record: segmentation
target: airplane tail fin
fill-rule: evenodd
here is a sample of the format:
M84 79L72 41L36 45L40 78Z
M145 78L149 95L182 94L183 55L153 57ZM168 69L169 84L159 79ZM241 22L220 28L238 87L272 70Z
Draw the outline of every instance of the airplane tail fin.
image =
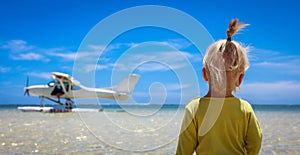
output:
M139 75L135 74L131 74L118 85L114 87L113 86L113 90L114 90L121 93L127 93L125 94L130 95L136 86L137 83L140 77Z

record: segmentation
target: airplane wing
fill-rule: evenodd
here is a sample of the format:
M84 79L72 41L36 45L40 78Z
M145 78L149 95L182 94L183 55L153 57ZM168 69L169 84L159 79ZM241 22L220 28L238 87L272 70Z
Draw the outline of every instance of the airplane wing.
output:
M72 82L73 77L67 74L58 72L52 72L52 78L55 80L62 80L62 82Z

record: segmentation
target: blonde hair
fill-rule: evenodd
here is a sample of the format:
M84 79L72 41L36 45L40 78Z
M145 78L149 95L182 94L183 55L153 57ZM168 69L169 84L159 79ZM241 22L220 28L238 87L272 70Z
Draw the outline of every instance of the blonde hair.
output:
M242 47L238 42L232 41L232 36L242 28L249 24L242 24L238 23L238 19L233 19L230 23L227 32L227 39L220 40L213 43L207 50L203 60L203 65L206 69L209 77L210 83L216 91L222 91L226 90L226 73L231 72L236 72L236 74L245 72L249 67L249 63L246 52L246 48ZM235 91L235 85L232 91Z

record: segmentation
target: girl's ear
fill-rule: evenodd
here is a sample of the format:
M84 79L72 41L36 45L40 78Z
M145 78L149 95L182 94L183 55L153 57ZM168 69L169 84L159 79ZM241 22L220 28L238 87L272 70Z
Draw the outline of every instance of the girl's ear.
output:
M208 82L208 78L207 75L206 70L203 66L202 70L202 74L203 78L206 82Z
M240 74L238 81L238 86L236 87L239 87L240 86L242 82L244 77L244 73Z

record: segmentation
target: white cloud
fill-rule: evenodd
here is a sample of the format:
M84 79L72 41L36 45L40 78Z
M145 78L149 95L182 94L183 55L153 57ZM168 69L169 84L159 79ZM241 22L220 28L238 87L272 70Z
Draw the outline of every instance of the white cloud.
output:
M164 71L180 69L186 67L190 64L191 64L191 60L187 58L193 58L198 56L186 52L174 51L157 51L153 50L153 52L133 52L126 55L123 55L124 57L119 58L119 60L115 66L117 70L129 70L136 69L143 72L160 71Z
M12 55L11 54L11 58L14 60L35 60L40 61L38 60L42 61L46 61L45 62L49 61L49 59L45 58L43 55L35 53L24 53L26 54Z
M267 69L270 71L272 70L277 71L281 71L276 73L291 74L300 74L300 69L299 71L300 65L300 58L297 56L293 57L289 56L289 58L281 58L281 60L275 60L277 61L272 60L268 60L260 62L253 63L252 66L254 67L258 67L262 69Z
M187 65L187 62L191 63L192 62L199 62L202 58L200 53L192 54L188 52L184 51L155 51L157 50L162 50L154 46L153 52L144 52L141 48L145 48L146 51L149 51L149 48L152 48L152 47L147 44L144 46L137 47L142 51L134 54L126 55L132 57L125 62L118 62L115 65L116 69L123 70L127 70L136 69L142 72L165 71L183 68ZM175 39L171 40L157 42L152 42L155 44L160 44L168 46L172 46L178 49L183 49L188 47L192 45L191 43L183 39ZM118 44L113 44L108 47L108 49L117 49L123 47L127 47L131 48L139 45L139 43L116 43ZM145 45L142 42L141 45ZM139 68L133 68L137 66Z
M252 46L248 46L247 49L248 50L247 54L250 62L255 62L270 61L278 60L278 57L281 61L283 57L287 57L286 56L281 54L282 52L277 51L273 50L257 48Z
M111 44L107 45L109 46L101 45L96 45L90 44L92 45L87 45L87 48L83 50L76 53L77 54L77 58L80 58L89 56L93 57L96 56L98 57L106 52L111 51L116 49L125 48L129 48L133 47L137 45L136 43L115 43Z
M50 79L51 77L51 73L49 72L31 72L26 74L29 76L30 76L46 79Z
M277 104L294 104L292 103L285 103L283 102L299 101L300 99L300 94L299 96L300 90L300 82L296 81L279 81L275 82L262 82L246 83L242 84L240 92L238 94L244 95L259 104ZM264 102L265 103L260 103L260 102ZM300 104L298 103L293 103L296 104Z
M170 39L170 40L159 42L160 43L164 45L171 46L175 48L181 50L179 49L184 49L189 47L193 44L192 43L184 39Z
M168 66L162 65L164 64L149 62L151 63L147 63L143 64L136 69L142 72L148 72L161 71L165 71L178 69L184 67L185 65L181 63L175 64L177 65ZM124 67L125 69L125 66Z
M50 56L55 57L61 58L61 60L69 61L73 61L76 59L89 58L93 58L98 57L109 51L122 48L131 48L140 44L138 43L114 43L107 46L101 45L88 45L86 51L76 52L71 52L64 48L43 48L35 46L29 45L26 41L22 40L12 40L7 42L0 47L3 49L7 49L11 51L11 58L14 60L35 60L50 61L51 57L48 57L48 59L45 59L46 55ZM186 40L180 39L174 39L160 42L156 42L159 43L174 46L175 48L180 49L188 47L192 44ZM197 58L187 52L180 52L185 56L190 59ZM161 55L166 58L175 59L176 57L171 54L167 56ZM103 61L109 61L111 58L103 58Z
M85 66L84 69L85 72L90 72L96 70L101 70L109 68L111 65L112 64L102 65L96 64L98 65L90 64L89 64Z
M6 73L10 71L12 69L8 67L4 67L0 66L0 73Z
M75 60L73 61L80 60L80 62L82 62L91 60L95 60L95 58L97 59L107 51L115 49L120 47L122 45L116 44L112 44L114 45L109 45L106 49L104 45L89 45L86 47L88 48L83 51L71 52L63 52L55 51L57 52L52 52L46 53L49 55L58 57L62 58L66 60ZM100 58L102 59L98 61L104 61L106 62L110 60L112 58Z
M115 44L111 44L106 47L105 51L109 51L122 48L129 48L134 47L138 45L137 43L113 43Z
M46 54L49 54L47 55L58 57L62 59L63 60L74 60L76 56L76 53L68 53L64 52L66 53L52 52L50 52Z
M251 46L249 49L248 56L250 61L256 62L269 61L278 61L294 59L300 59L300 56L296 55L285 55L281 52L272 50L256 48Z
M3 49L8 49L11 53L10 52L10 57L14 60L24 60L33 61L31 60L39 61L43 61L47 62L50 61L50 58L46 56L52 56L62 58L62 60L74 60L76 55L76 53L69 52L67 49L63 48L41 48L36 46L28 45L26 41L22 40L12 40L5 43L5 44L0 47Z
M189 85L187 84L181 84L175 83L173 84L168 84L167 83L166 88L171 91L184 89L185 88L189 87Z
M33 61L31 60L38 61L51 61L40 53L42 53L40 48L30 45L28 45L26 41L22 40L12 40L7 42L0 48L4 49L8 49L11 53L10 54L11 59L16 60L28 60Z
M99 51L103 50L105 47L104 45L88 45L88 48L93 50L94 52L94 50Z
M249 53L250 66L256 67L256 69L261 69L269 71L275 70L273 71L280 71L279 74L281 73L286 74L300 74L300 69L299 71L300 63L300 56L298 55L286 55L281 52L263 49L259 49L257 48L251 47L251 51Z
M188 52L182 51L181 52L182 54L192 62L196 62L202 64L202 61L203 57L200 53L196 53L192 54Z
M252 93L259 91L259 93L269 94L273 93L277 93L277 92L281 93L282 91L287 90L291 92L294 91L300 90L300 82L292 81L279 81L275 82L261 82L247 83L243 84L243 88L248 88L244 90L249 93L249 92Z
M137 70L142 71L140 72L144 72L159 71L165 71L170 69L168 67L158 63L147 63L145 64L144 64L138 67Z
M30 50L36 47L27 45L27 42L23 40L12 40L10 41L9 41L2 46L3 49L7 49L13 52L22 52Z

